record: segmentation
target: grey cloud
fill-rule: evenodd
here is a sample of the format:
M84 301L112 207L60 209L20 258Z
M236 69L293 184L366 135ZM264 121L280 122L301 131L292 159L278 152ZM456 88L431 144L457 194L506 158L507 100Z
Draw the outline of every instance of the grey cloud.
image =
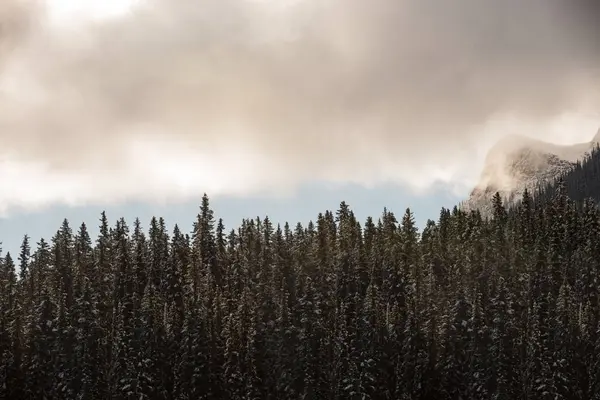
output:
M36 0L5 0L0 3L0 62L5 61L15 49L19 47L27 37L33 26L39 21L36 20L40 17L41 3Z
M18 42L17 51L6 53L2 81L18 88L0 93L0 142L23 159L43 160L56 171L90 168L127 168L125 145L134 135L150 140L159 133L199 151L221 151L232 143L269 161L269 166L286 171L285 178L292 182L310 178L371 181L392 180L411 185L431 184L437 178L426 174L434 167L457 172L453 180L473 176L473 155L487 139L484 128L490 121L507 115L522 121L545 123L563 114L600 110L600 54L598 18L600 11L593 1L541 0L301 0L282 2L263 0L148 0L127 18L90 26L76 35L39 28Z

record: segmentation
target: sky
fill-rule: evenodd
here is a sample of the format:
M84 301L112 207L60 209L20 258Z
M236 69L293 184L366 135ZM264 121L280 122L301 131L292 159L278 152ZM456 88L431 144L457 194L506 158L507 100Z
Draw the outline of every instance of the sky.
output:
M200 196L208 192L216 211L234 226L242 216L272 214L284 219L305 221L345 200L361 215L379 215L384 205L401 214L410 205L420 221L436 217L441 206L450 206L464 198L476 183L489 147L504 136L518 133L564 145L589 140L600 125L600 23L600 2L589 0L371 0L101 0L1 0L0 9L0 241L10 250L26 230L34 238L51 235L64 217L94 225L100 210L130 219L158 212L170 221L189 223L195 214Z

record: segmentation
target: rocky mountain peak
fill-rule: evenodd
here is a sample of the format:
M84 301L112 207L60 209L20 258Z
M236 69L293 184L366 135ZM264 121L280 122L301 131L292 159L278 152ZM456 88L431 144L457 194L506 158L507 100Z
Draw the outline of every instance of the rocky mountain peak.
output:
M472 191L468 200L461 205L464 210L479 209L486 215L490 210L492 196L498 191L507 202L519 201L525 188L531 191L535 190L538 184L552 180L571 169L576 162L584 157L592 148L600 143L600 128L591 141L572 145L559 145L530 138L524 136L510 135L502 139L491 149L486 158L479 183Z

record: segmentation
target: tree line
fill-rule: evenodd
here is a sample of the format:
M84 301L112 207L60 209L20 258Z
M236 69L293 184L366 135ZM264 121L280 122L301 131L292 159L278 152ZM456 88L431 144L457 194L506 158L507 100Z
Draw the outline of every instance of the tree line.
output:
M215 218L205 194L191 234L181 232L176 224L170 232L162 218L152 218L146 231L138 219L131 226L122 218L110 227L106 213L101 214L99 236L92 240L84 223L74 231L66 219L49 242L43 239L34 244L25 235L17 258L9 254L0 257L0 399L433 399L600 399L600 286L600 211L591 199L578 203L567 196L567 185L561 180L551 195L538 202L526 191L520 204L507 208L498 194L493 198L493 217L484 219L480 212L442 209L436 222L430 220L420 232L409 209L399 218L386 208L378 219L368 218L362 225L344 201L336 212L326 211L307 224L275 226L268 217L243 220L238 228L227 231L222 220Z

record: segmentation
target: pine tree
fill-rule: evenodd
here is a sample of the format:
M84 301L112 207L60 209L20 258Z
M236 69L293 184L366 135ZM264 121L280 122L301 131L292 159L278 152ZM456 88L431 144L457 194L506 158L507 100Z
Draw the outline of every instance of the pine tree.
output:
M0 258L0 398L150 399L406 399L437 400L472 399L596 399L600 390L600 306L599 302L600 212L594 201L576 197L577 190L600 190L597 184L575 188L569 174L561 180L543 185L535 192L524 191L522 201L506 206L498 193L492 201L493 215L488 220L479 212L442 208L437 222L429 220L420 234L409 208L400 221L386 208L378 221L368 217L363 228L346 202L342 202L336 212L323 211L314 222L276 225L268 218L245 219L227 234L223 220L216 219L205 195L191 235L182 233L177 224L169 236L164 219L153 217L146 235L137 219L131 232L122 218L110 229L105 212L101 215L98 239L93 242L84 223L74 235L65 219L50 242L41 239L32 251L29 236L23 238L17 269L10 254ZM599 150L588 160L575 167L573 174L596 176L600 170Z

